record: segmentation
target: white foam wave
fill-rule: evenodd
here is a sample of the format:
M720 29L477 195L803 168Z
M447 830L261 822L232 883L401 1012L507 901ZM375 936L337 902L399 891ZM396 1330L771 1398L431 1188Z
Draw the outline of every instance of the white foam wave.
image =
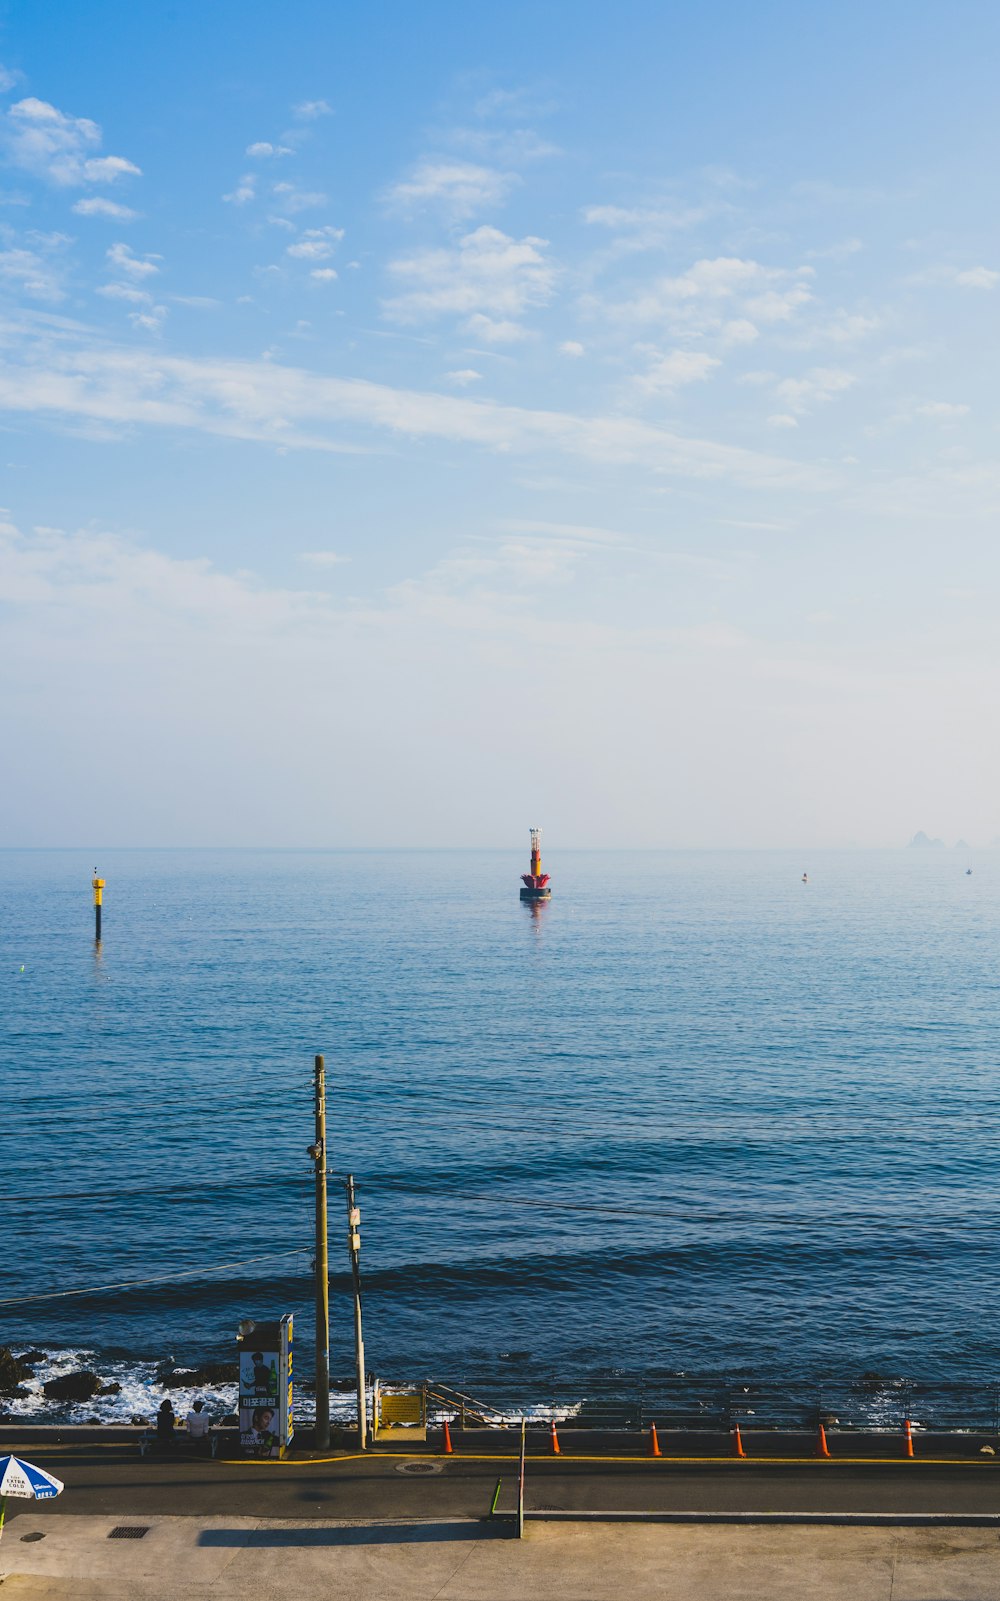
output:
M169 1388L157 1382L157 1374L165 1364L130 1360L109 1360L84 1347L47 1353L47 1360L34 1368L32 1377L21 1382L28 1395L20 1398L0 1397L0 1410L5 1416L35 1423L83 1423L94 1420L104 1424L129 1424L136 1415L152 1421L163 1399L170 1399L176 1414L183 1418L195 1399L202 1399L213 1420L234 1413L237 1400L236 1383ZM44 1383L83 1368L97 1372L104 1383L118 1383L120 1392L79 1402L49 1399L43 1392ZM331 1416L336 1422L355 1415L353 1394L331 1394ZM313 1397L297 1388L295 1392L295 1415L300 1422L311 1420L316 1413Z

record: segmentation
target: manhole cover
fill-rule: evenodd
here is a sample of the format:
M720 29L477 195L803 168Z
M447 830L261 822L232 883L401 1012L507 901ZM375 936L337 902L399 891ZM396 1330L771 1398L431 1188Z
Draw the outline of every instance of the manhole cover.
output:
M410 1475L428 1475L441 1473L441 1464L427 1461L415 1460L397 1464L396 1471Z
M45 1538L44 1532L34 1531L21 1536L21 1541L25 1543L37 1542Z
M108 1539L140 1539L148 1533L150 1526L116 1526L109 1531Z

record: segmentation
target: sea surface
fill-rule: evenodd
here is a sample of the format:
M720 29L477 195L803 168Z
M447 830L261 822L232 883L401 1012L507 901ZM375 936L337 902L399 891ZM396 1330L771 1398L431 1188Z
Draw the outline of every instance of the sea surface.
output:
M355 1175L361 1212L367 1365L385 1381L435 1380L518 1407L661 1390L703 1407L724 1387L771 1402L825 1386L843 1407L891 1416L894 1390L921 1385L938 1410L995 1407L1000 1364L1000 852L618 853L560 851L551 843L552 903L531 908L517 898L526 852L102 851L98 865L107 882L102 949L92 941L91 857L72 851L0 852L2 1040L0 1343L47 1352L29 1397L7 1408L22 1415L124 1416L155 1401L157 1367L230 1357L238 1320L295 1313L300 1377L312 1366L312 1056L327 1056L330 1168ZM332 1370L351 1376L352 1330L343 1188L331 1179ZM59 1410L38 1394L41 1379L83 1362L123 1384L119 1395Z

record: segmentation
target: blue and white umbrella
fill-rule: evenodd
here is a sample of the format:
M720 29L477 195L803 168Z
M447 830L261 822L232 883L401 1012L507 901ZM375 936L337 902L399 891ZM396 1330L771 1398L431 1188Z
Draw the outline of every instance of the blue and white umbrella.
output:
M0 1456L0 1535L3 1529L6 1498L10 1496L24 1498L46 1499L58 1496L64 1488L63 1482L43 1469L12 1455Z

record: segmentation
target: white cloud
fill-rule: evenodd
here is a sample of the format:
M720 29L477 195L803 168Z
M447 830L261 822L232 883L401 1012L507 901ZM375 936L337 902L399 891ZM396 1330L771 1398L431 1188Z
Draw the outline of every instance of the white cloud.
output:
M788 320L796 310L813 298L808 283L814 272L809 266L790 269L768 267L754 260L735 257L702 258L680 275L659 277L627 301L605 305L592 298L584 304L589 311L621 321L664 324L677 330L682 326L705 331L721 328L720 313L728 308L727 302L737 302L743 315L730 319L729 327L749 338L749 327L759 322L771 323Z
M521 180L514 174L460 161L427 161L418 166L411 177L392 186L386 193L386 202L397 209L411 211L425 205L438 205L455 219L464 219L485 208L502 204L513 186Z
M162 305L150 305L147 310L130 312L127 320L136 328L148 332L159 333L167 316L167 308Z
M948 284L966 288L992 290L1000 281L1000 272L982 265L964 269L960 269L947 265L938 265L928 267L910 276L906 281L910 284L918 286Z
M160 269L156 264L160 257L147 254L141 257L136 256L129 246L120 241L108 248L106 254L108 261L113 269L124 274L129 278L141 280L159 273Z
M767 323L782 322L789 320L795 311L812 300L814 296L805 285L800 283L784 290L768 290L759 295L755 295L746 300L745 306L750 316L758 321Z
M303 210L323 208L328 202L327 194L321 192L301 190L295 183L286 181L273 184L272 195L277 198L278 202L288 213L294 215Z
M338 279L338 273L334 268L328 267L313 269L310 273L310 278L319 283L330 283Z
M981 266L961 271L955 274L955 283L962 287L992 289L1000 282L1000 272Z
M326 377L273 360L241 361L222 358L185 358L116 347L82 333L52 343L8 329L6 359L0 367L0 411L140 426L182 428L307 450L355 450L366 446L357 434L366 430L403 439L436 438L490 450L556 454L595 465L630 465L657 475L730 479L749 485L829 485L830 470L805 466L735 446L689 437L630 417L585 415L508 406L430 391L412 391L360 380Z
M842 369L830 368L815 368L799 379L784 379L776 384L775 393L791 414L800 415L844 392L855 384L856 376Z
M222 196L224 202L240 206L248 203L256 198L256 174L244 174L239 180L233 191Z
M298 240L287 247L286 254L293 258L314 261L321 261L332 255L335 245L343 239L345 230L331 226L305 230Z
M20 245L0 251L0 281L16 287L31 299L54 303L65 298L60 273L53 258L53 250L45 246L57 246L60 236L48 239L31 236L42 248L30 248Z
M348 563L351 559L350 557L330 550L319 550L321 551L304 552L300 553L298 559L304 562L321 567L326 567Z
M448 372L446 376L449 381L459 387L464 388L481 380L483 375L475 369L467 368Z
M830 316L799 332L794 339L796 348L810 348L824 344L844 344L853 343L868 337L882 326L882 321L878 316L853 313L840 309Z
M119 221L132 221L139 215L136 211L122 204L103 197L92 197L78 200L71 209L74 213L81 216L94 216L108 218Z
M625 207L614 205L591 205L583 209L583 218L587 225L604 227L613 234L612 253L619 256L662 247L673 242L678 232L697 226L711 215L711 210L703 206L691 207L668 205Z
M575 358L582 357L585 353L585 348L583 344L577 341L567 340L560 343L558 348L560 353L567 356Z
M721 360L706 353L680 350L675 350L664 355L654 351L646 371L635 376L633 380L636 389L651 395L669 393L686 384L707 379L713 370L721 366Z
M505 344L521 342L530 336L523 324L507 319L492 318L481 313L476 313L467 320L465 327L467 332L487 344Z
M136 304L151 304L152 298L148 292L126 283L114 282L98 287L97 293L109 299L115 299Z
M10 89L21 79L22 74L15 69L10 69L0 63L0 92L6 92Z
M725 322L720 331L720 336L726 344L739 345L752 343L758 339L759 331L753 322L745 318L737 318Z
M3 142L11 164L44 178L61 187L79 187L93 183L112 183L124 176L140 176L140 169L133 163L117 156L102 157L94 154L101 146L102 136L99 125L88 119L69 116L46 102L30 97L11 105L3 120Z
M384 314L397 323L414 324L448 314L466 318L465 328L492 342L507 342L525 335L517 321L530 307L544 305L552 295L557 271L543 254L547 241L530 235L519 241L490 226L483 226L462 237L456 246L420 251L389 263L389 272L404 286L401 293L384 301Z
M293 113L298 120L309 121L333 114L333 109L324 98L299 103L293 109Z
M798 427L797 419L793 416L779 413L770 415L767 419L768 426L778 429L793 429Z
M275 145L266 141L257 141L248 146L245 152L247 156L254 158L277 158L293 154L291 146Z
M969 414L971 408L968 404L941 402L929 402L917 406L915 410L918 415L947 421L956 420Z
M860 239L852 237L833 244L824 248L813 249L806 252L808 258L814 260L824 259L843 260L863 250L864 246Z

